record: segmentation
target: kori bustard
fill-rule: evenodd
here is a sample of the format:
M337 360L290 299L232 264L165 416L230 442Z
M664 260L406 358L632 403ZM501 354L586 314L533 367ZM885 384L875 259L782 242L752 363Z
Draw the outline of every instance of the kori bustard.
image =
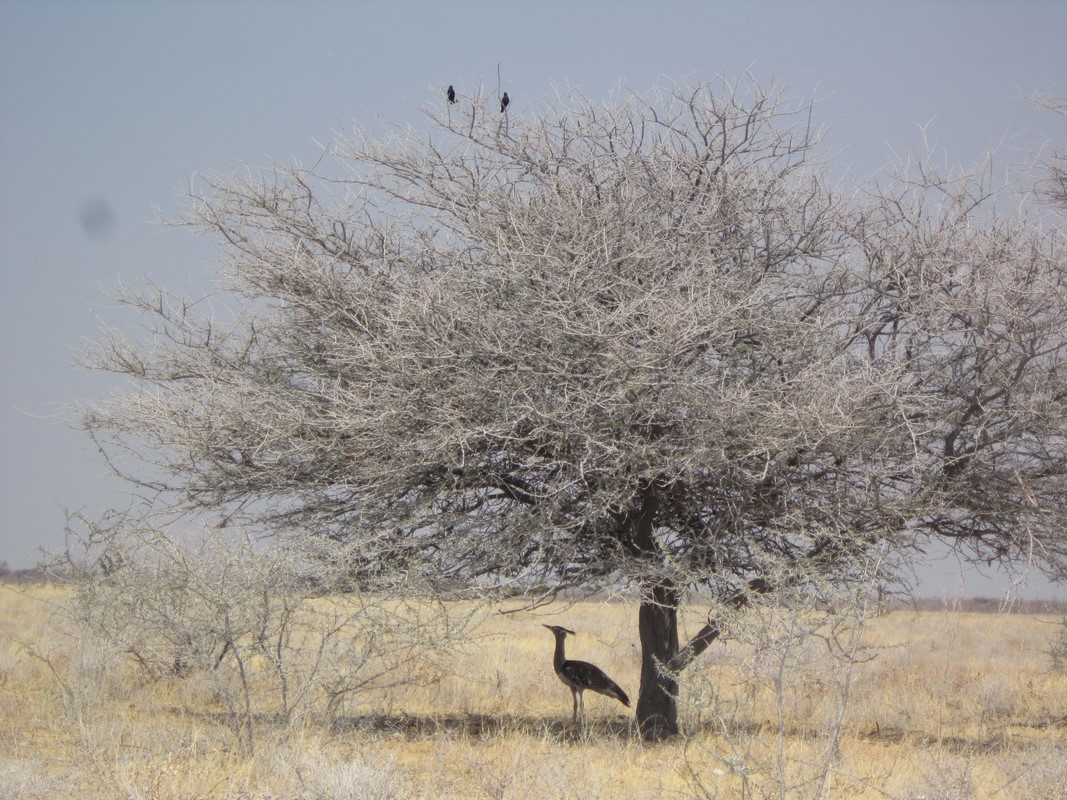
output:
M555 648L553 662L554 670L561 681L571 689L573 702L572 721L576 722L580 712L584 721L584 705L583 692L588 689L618 700L625 706L630 707L630 700L623 690L597 666L584 661L565 659L565 639L568 634L574 635L574 631L557 625L543 625L555 635Z

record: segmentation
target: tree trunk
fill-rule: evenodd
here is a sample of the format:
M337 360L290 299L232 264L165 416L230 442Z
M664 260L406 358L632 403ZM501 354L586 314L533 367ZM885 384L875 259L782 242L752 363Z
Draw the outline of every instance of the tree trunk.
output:
M659 741L679 733L677 706L679 675L721 635L722 629L717 621L709 621L684 647L680 648L677 616L681 594L669 580L652 585L643 595L639 611L639 635L642 647L642 668L636 716L643 738L647 741ZM772 585L764 579L757 578L749 581L745 588L734 592L727 601L729 606L739 609L749 605L751 594L763 594L771 590Z
M647 741L659 741L679 733L677 705L678 693L677 675L669 666L679 654L679 640L677 619L679 592L673 585L661 583L653 586L642 598L639 610L639 634L642 650L641 678L636 711L636 717L642 737Z

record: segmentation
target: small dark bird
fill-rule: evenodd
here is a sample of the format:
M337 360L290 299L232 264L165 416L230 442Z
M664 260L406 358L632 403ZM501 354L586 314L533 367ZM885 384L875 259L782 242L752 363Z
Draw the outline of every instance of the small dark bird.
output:
M456 94L453 86L449 84L447 91L447 98L448 102L453 104L456 103Z
M555 635L555 648L553 662L554 670L561 681L571 689L573 702L572 721L577 721L579 709L584 720L584 701L582 693L587 689L618 700L626 707L630 707L630 700L624 691L599 668L588 662L565 659L564 640L568 634L574 635L574 632L561 626L551 625L543 625Z
M501 113L505 112L506 108L510 103L510 99L507 92L504 93L501 99Z

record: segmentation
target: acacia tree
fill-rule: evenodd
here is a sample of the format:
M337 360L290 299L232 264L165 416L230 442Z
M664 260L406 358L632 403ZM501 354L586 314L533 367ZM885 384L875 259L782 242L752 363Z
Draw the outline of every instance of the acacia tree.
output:
M642 665L636 717L649 739L677 732L677 675L721 633L715 617L687 643L680 642L678 611L686 589L701 587L727 608L813 580L847 582L877 566L886 580L933 536L948 537L972 558L1030 559L1062 574L1067 543L1055 525L1063 510L1065 293L1062 231L996 213L981 175L942 176L923 163L861 194L841 195L827 178L809 108L743 80L594 103L573 92L504 124L484 96L426 112L428 132L402 131L385 140L358 135L338 139L315 165L213 179L194 197L188 224L219 237L225 257L222 273L237 306L230 320L153 287L120 295L147 320L151 335L133 342L111 334L88 356L90 365L133 377L135 389L87 410L83 423L113 461L135 455L129 476L154 488L157 505L262 526L283 535L314 535L357 544L353 575L417 576L441 586L590 588L627 585L637 588Z

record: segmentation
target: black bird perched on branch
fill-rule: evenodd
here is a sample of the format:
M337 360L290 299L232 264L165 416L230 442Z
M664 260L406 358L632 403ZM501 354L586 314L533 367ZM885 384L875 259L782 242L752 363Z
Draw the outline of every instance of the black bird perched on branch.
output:
M510 103L510 99L507 92L504 92L501 101L501 113L505 112L506 108Z
M553 661L554 670L561 681L572 690L573 710L572 721L576 721L580 710L584 721L584 706L583 691L588 689L620 701L625 707L630 707L630 700L623 690L599 668L588 662L565 659L564 642L567 635L575 632L557 625L543 625L555 635L555 649Z
M453 86L449 85L446 93L448 102L453 104L456 103L456 94Z

